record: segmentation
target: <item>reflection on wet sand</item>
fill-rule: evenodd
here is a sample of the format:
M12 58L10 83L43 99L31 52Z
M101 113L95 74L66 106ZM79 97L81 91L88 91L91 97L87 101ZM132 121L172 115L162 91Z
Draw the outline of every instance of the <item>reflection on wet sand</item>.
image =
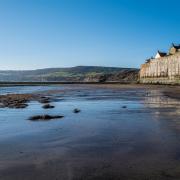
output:
M167 96L162 92L164 91L158 90L149 90L145 97L144 103L145 107L152 109L154 109L154 113L158 116L159 115L160 117L165 116L165 119L168 115L168 117L172 117L171 121L176 121L178 124L177 119L180 119L179 114L180 116L180 103L179 99L171 98ZM174 117L175 116L177 117Z
M134 87L116 88L89 87L87 86L78 87L68 86L68 90L63 91L53 90L52 97L56 97L56 101L52 102L55 108L51 109L43 109L40 104L34 102L29 104L28 108L21 111L10 109L0 109L1 114L0 119L0 180L30 180L34 179L41 180L141 180L147 180L151 179L156 180L176 180L180 179L180 143L179 104L178 100L168 97L164 95L162 89L154 87L150 89L145 87L141 88ZM65 116L62 120L41 122L43 121L34 122L26 121L27 117L37 114L41 114L43 111L55 115L61 113ZM76 108L83 110L79 113L74 113L72 110ZM60 102L57 98L64 99Z

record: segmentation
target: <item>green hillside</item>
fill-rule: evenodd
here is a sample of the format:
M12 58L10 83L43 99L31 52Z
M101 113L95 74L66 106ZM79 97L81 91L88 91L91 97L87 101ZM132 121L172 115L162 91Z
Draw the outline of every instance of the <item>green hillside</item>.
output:
M139 69L124 68L108 67L88 66L76 66L78 67L66 68L51 68L34 70L22 71L0 71L0 81L28 81L28 82L35 81L45 82L46 81L94 81L98 81L98 79L103 77L105 79L114 75L121 74L129 72L137 74L138 70Z

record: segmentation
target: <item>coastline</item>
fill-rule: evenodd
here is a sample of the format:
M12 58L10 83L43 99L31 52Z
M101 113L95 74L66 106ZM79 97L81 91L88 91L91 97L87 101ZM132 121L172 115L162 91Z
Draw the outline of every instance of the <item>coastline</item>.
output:
M70 82L64 81L66 82L0 82L0 87L5 86L37 86L42 85L40 86L55 85L62 85L71 84L69 85L74 84L81 84L79 85L83 84L81 85L85 84L89 85L93 84L91 85L95 84L99 85L104 84L120 84L118 85L125 84L139 84L136 82L126 82L124 81L120 82L122 81L106 82L83 82L85 81L79 82Z

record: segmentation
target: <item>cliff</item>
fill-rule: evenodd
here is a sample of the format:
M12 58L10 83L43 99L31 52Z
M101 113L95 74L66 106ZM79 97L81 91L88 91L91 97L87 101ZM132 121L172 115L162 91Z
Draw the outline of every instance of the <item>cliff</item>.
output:
M146 63L141 65L140 74L140 82L143 83L149 83L168 84L180 84L180 46L174 46L173 44L173 47L171 47L168 54L163 54L158 51L156 58L152 58L146 61Z

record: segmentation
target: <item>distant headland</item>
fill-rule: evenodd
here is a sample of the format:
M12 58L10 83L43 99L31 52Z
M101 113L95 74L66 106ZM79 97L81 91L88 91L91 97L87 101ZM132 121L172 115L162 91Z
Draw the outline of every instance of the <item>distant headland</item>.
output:
M91 66L75 66L77 67L63 68L52 68L33 70L18 71L6 70L7 71L0 70L0 83L18 83L16 82L25 83L30 83L34 82L34 83L38 82L43 83L92 83L115 82L126 83L132 83L137 82L139 71L139 69L133 68L125 68L113 67Z

